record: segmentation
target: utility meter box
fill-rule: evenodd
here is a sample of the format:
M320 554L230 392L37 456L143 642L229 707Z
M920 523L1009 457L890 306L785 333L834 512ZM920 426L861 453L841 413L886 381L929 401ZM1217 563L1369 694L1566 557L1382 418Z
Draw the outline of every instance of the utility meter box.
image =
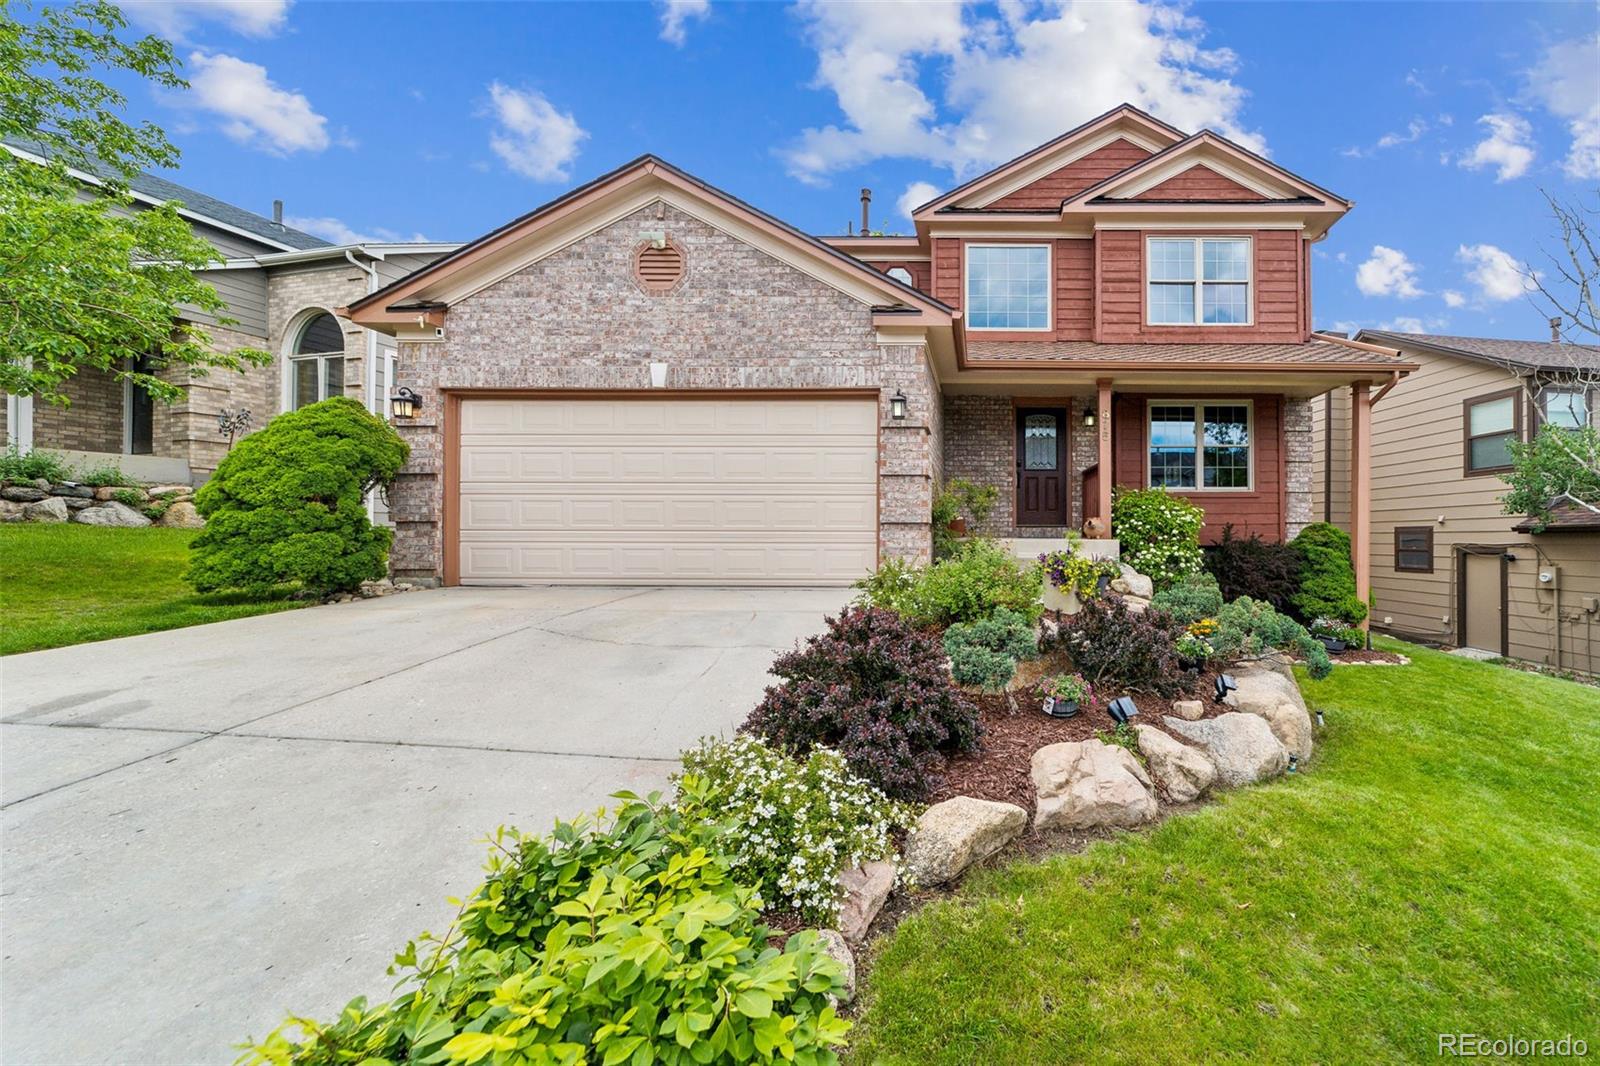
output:
M1538 578L1541 587L1552 589L1559 588L1560 566L1551 566L1539 571Z

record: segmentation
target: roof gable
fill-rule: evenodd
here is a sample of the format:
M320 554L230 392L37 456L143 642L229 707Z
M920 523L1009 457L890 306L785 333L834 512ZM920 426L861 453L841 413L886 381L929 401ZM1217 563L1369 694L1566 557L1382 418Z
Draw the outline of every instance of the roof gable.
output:
M1121 135L1111 141L986 205L986 210L1034 210L1057 213L1063 200L1134 165L1153 154L1150 150Z
M1315 202L1344 210L1351 203L1207 129L1174 144L1110 178L1075 195L1062 207L1135 201L1152 202L1147 193L1199 166L1256 195L1259 202ZM1239 197L1231 195L1226 202L1235 202Z
M1197 163L1131 198L1143 201L1198 201L1259 202L1267 199L1260 192L1232 179L1203 163Z

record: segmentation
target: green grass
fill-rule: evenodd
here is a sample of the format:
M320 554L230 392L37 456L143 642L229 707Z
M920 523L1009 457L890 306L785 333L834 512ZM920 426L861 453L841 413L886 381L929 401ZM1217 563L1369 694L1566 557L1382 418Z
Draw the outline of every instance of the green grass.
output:
M284 598L260 601L233 594L198 595L181 578L189 558L188 544L197 531L160 528L122 529L78 525L0 524L0 655L43 649L238 618L302 606Z
M1202 810L1073 854L979 871L957 894L920 910L877 946L849 1056L853 1063L1256 1062L1359 1062L1433 1059L1441 1031L1557 1038L1568 1033L1600 1048L1600 690L1388 642L1415 660L1406 668L1339 668L1323 683L1302 681L1309 700L1327 711L1328 724L1308 773L1228 795Z

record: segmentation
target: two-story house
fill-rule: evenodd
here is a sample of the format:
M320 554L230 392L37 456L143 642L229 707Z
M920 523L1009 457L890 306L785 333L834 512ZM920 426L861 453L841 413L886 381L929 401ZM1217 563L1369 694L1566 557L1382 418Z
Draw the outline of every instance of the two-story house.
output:
M338 312L398 339L400 378L424 404L402 428L413 458L392 492L397 574L452 583L517 582L823 584L852 582L887 556L927 559L935 486L955 475L998 486L1002 496L988 533L1054 537L1092 517L1108 520L1113 485L1163 485L1205 508L1208 539L1226 525L1278 539L1312 520L1312 399L1336 388L1351 396L1353 495L1362 521L1370 408L1411 366L1391 348L1319 335L1312 330L1311 249L1350 208L1350 202L1208 131L1190 134L1123 105L916 209L913 236L813 237L653 156L643 156L511 222Z
M1547 526L1503 511L1504 475L1511 467L1510 443L1529 439L1545 423L1570 428L1600 422L1595 383L1600 380L1600 348L1575 344L1363 330L1356 339L1398 349L1418 368L1372 418L1371 538L1373 626L1410 638L1451 644L1591 673L1600 670L1600 515L1572 503L1558 503ZM1313 516L1348 528L1348 395L1332 392L1313 406Z

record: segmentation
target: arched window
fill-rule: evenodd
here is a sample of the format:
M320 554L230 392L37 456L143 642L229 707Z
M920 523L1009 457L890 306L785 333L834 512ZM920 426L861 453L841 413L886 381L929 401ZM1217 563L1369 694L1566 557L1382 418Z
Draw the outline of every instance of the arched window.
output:
M291 409L296 409L344 393L344 334L336 318L327 312L319 312L306 319L300 328L289 354L291 371L290 388Z

